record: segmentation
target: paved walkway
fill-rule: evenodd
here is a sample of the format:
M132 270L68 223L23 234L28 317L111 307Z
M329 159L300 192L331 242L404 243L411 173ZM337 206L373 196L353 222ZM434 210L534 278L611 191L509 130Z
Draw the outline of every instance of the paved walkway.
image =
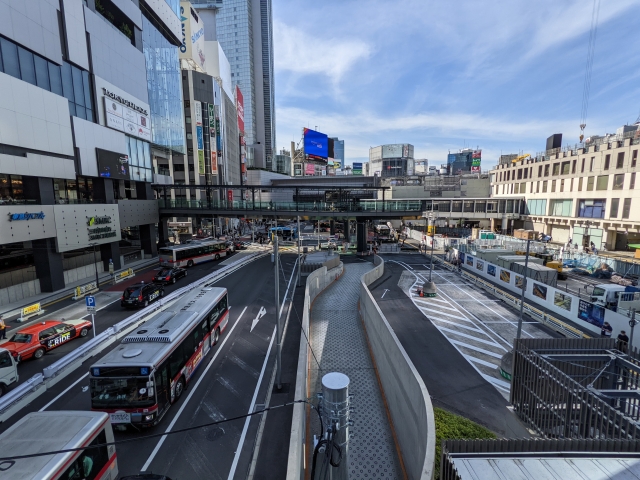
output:
M346 374L350 380L349 394L353 394L352 403L352 418L355 424L350 430L353 436L349 444L349 477L356 479L397 479L403 477L397 452L367 343L363 326L357 309L361 276L372 268L371 263L346 263L343 276L335 282L316 298L311 311L311 346L320 364L320 373L317 362L311 357L311 394L322 391L321 379L324 374L337 371ZM311 416L313 433L317 433L319 429L317 416Z

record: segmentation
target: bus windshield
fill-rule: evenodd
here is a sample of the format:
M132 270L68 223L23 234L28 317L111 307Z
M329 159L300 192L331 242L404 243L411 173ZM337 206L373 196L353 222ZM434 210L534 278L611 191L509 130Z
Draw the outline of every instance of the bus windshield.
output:
M168 248L162 248L158 250L159 255L163 255L171 257L173 257L173 250L172 250Z
M149 377L131 377L127 378L91 378L90 384L92 408L133 407L138 407L153 406L155 403L155 395L153 387L148 387Z

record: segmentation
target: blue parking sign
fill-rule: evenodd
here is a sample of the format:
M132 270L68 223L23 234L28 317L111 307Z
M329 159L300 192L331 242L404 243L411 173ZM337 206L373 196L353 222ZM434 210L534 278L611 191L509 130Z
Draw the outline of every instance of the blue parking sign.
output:
M85 296L86 304L87 308L91 308L91 307L95 308L95 297L93 296L87 296L86 298Z

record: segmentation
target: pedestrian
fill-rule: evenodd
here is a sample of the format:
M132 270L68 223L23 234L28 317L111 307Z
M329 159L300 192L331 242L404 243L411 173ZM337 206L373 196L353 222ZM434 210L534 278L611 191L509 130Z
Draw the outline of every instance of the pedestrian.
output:
M627 347L629 342L629 338L624 330L622 330L618 336L617 338L618 344L617 348L624 353L628 352L627 351Z
M6 339L6 324L5 324L3 315L0 314L0 339Z
M609 322L604 322L604 323L601 329L601 337L606 338L611 338L612 334L612 328Z

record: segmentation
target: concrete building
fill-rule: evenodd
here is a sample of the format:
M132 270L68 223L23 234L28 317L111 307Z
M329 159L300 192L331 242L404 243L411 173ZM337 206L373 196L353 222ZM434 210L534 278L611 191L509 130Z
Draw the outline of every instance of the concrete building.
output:
M254 146L255 166L272 170L272 161L276 151L273 55L272 12L271 0L193 0L193 6L200 14L205 24L205 40L218 40L230 62L232 85L241 87L244 98L245 139L248 146Z
M521 227L551 235L554 241L565 242L570 238L580 246L587 246L593 241L597 248L623 250L627 243L640 243L640 194L636 186L636 175L638 171L638 151L640 147L638 125L621 127L618 133L590 138L583 144L567 147L550 149L533 157L513 163L500 164L490 172L492 196L498 198L526 197L526 208Z
M369 157L369 170L368 174L384 177L394 177L410 175L414 175L414 146L410 144L390 144L370 148Z
M163 111L168 124L157 120L160 112L154 88L162 65L147 63L145 57L150 45L170 45L177 53L180 31L177 1L154 2L141 11L136 2L103 2L67 0L56 2L45 0L8 0L0 3L0 18L12 21L0 21L0 214L0 302L5 304L43 292L52 292L85 278L89 281L112 263L117 271L133 258L157 255L156 242L157 204L150 186L154 176L152 142L169 150L184 143L182 139L172 135L174 126L180 131L181 114L174 125L170 109ZM99 261L94 267L94 250ZM162 29L162 41L156 37Z

